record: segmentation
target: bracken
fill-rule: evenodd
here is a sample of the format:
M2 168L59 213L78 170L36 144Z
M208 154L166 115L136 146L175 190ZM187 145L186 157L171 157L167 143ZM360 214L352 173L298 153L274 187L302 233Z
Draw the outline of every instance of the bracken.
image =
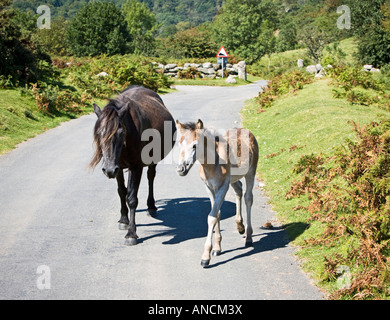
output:
M330 247L338 247L340 239L349 239L354 238L356 245L350 247L345 254L331 257L324 257L325 281L334 281L334 270L339 265L349 265L352 271L352 280L350 288L337 290L330 297L334 299L349 297L355 299L368 299L389 297L390 272L390 120L379 123L374 122L361 128L356 123L352 123L358 137L358 141L347 140L345 146L339 148L334 156L324 159L322 155L315 155L303 156L294 168L294 172L302 175L301 180L294 183L286 195L287 199L307 194L311 200L307 210L311 215L309 220L318 220L327 226L324 233L318 237L305 240L306 246L319 245ZM325 169L323 165L326 162L330 168Z

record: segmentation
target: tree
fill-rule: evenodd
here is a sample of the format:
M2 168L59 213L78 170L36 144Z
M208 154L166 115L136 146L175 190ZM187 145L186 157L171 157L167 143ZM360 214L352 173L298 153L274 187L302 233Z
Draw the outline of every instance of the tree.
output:
M351 11L352 29L358 38L358 59L363 64L371 64L380 67L390 63L390 32L389 28L390 22L390 17L389 0L358 0L360 1L347 0L347 4L351 7Z
M39 44L33 40L32 33L27 30L23 29L16 23L17 19L17 14L14 9L10 9L11 0L0 0L0 75L11 76L14 82L18 81L27 83L31 82L35 82L45 76L45 72L51 72L50 57L44 53Z
M291 21L292 20L285 19L280 22L280 31L277 37L276 42L276 51L278 52L282 52L295 49L295 48L298 43L297 38L297 28L295 22Z
M275 52L276 50L276 38L274 34L273 24L268 21L270 20L264 20L262 24L261 31L260 36L259 34L258 42L260 43L262 50L263 53L268 56L268 72L270 72L271 56L271 54Z
M178 32L174 35L173 40L174 46L178 52L182 52L184 58L207 58L215 56L216 52L218 48L217 44L211 40L211 36L210 32L205 25L202 25L197 27Z
M300 30L298 38L304 43L307 48L307 53L309 57L316 63L320 63L321 58L323 50L329 42L328 35L324 32L319 30L316 26L312 25L308 25Z
M226 0L222 8L221 13L217 16L214 24L215 40L224 45L228 50L232 50L237 55L245 59L250 63L259 59L266 53L264 43L261 43L261 35L264 31L268 32L269 28L276 29L277 13L275 2L268 0ZM265 31L263 21L268 20L266 29Z
M368 31L366 35L360 38L358 45L358 54L357 54L359 61L363 64L370 64L376 67L381 67L385 65L390 63L390 34L383 29L379 27L375 27Z
M90 2L78 11L74 18L70 22L66 34L66 38L72 53L78 56L94 56L102 54L114 55L115 54L124 54L128 49L128 43L130 40L125 21L121 11L111 2Z
M157 47L157 52L158 56L167 57L173 57L177 59L186 58L207 58L214 57L219 47L212 39L212 33L209 28L209 24L206 23L196 27L180 31L169 37L157 39L158 46Z
M383 28L386 32L390 33L390 1L388 1L382 5L381 9L383 16L383 20L382 22Z
M52 21L50 29L41 29L37 31L38 38L45 51L50 54L59 55L66 55L68 52L68 48L66 40L66 27L69 21L65 21L63 18L59 17Z
M122 10L125 20L127 24L127 29L132 38L130 45L130 51L139 54L149 54L153 55L155 46L154 38L159 27L159 25L157 24L155 16L144 3L141 3L136 0L128 0L122 5Z
M345 0L345 4L349 6L351 10L351 28L356 36L362 37L372 28L377 26L381 26L384 16L382 9L383 9L383 5L389 0L358 0L360 1L352 0Z

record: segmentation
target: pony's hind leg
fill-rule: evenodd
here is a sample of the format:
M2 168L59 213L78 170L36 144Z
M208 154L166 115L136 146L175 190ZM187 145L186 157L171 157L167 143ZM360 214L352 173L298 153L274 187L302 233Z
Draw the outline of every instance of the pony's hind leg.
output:
M222 236L220 230L220 223L221 211L218 212L217 221L215 225L215 229L214 242L212 249L212 255L214 256L218 256L221 254L222 250L221 246Z
M120 170L116 178L117 179L118 189L118 193L120 198L121 204L121 216L119 221L118 222L118 226L120 230L127 230L129 227L128 210L126 198L127 193L127 189L125 185L124 178L123 170Z
M255 174L250 172L245 176L246 184L246 189L244 197L246 206L247 219L246 236L246 241L245 246L247 247L251 246L253 242L252 237L253 231L251 223L251 210L253 202L253 190L255 178Z
M236 214L235 221L237 225L237 229L240 234L244 234L245 232L245 228L243 224L242 211L242 194L243 194L241 181L237 181L232 184L231 184L234 190L236 197Z

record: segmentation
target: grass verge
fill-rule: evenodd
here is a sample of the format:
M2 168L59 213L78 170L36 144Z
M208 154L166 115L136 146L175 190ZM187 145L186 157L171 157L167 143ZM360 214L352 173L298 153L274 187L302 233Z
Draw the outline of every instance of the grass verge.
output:
M254 82L262 79L261 77L253 76L249 74L247 76L247 81L237 78L235 78L237 82L238 83L233 84L227 83L226 80L228 78L221 79L223 78L215 79L204 78L200 79L190 79L186 80L182 79L174 79L174 85L189 85L210 86L237 86L250 84Z
M12 150L20 143L34 137L39 134L47 130L55 127L63 122L68 121L89 113L93 111L92 106L80 108L80 112L75 113L62 111L56 111L53 113L42 112L40 111L34 98L30 95L23 95L20 89L17 88L13 89L0 89L0 155L4 154ZM96 98L92 101L101 106L105 106L107 100ZM158 91L159 94L167 94L176 90L163 88Z
M252 65L248 66L248 72L260 76L264 79L270 79L274 76L288 72L297 68L297 59L303 59L306 67L307 66L315 63L308 58L306 49L297 49L273 54L272 53L271 57L265 56L260 59ZM351 38L340 41L339 48L347 55L342 59L345 64L355 64L355 60L354 55L357 50L357 42L355 38ZM323 57L334 56L325 49L323 51ZM326 67L326 64L322 65Z
M290 200L286 200L285 196L296 178L292 171L293 167L304 155L322 153L325 157L333 154L335 148L343 144L346 139L356 140L356 134L353 127L347 121L353 121L362 125L367 124L372 121L380 121L389 118L389 113L385 110L378 108L359 105L352 105L344 99L334 98L329 79L322 79L305 86L302 90L285 95L277 99L270 108L258 113L259 105L255 99L247 101L246 106L242 111L243 125L252 131L258 140L260 156L259 163L259 176L266 184L266 192L271 197L270 201L280 220L287 226L286 230L294 245L301 247L297 254L303 260L303 268L316 280L318 285L331 293L337 290L337 281L323 281L327 272L324 257L339 254L357 244L346 241L340 242L338 246L331 248L324 246L305 246L305 240L318 237L324 233L326 226L318 221L308 221L310 214L303 210L296 210L298 206L306 207L310 203L307 197L294 198Z
M25 96L21 95L21 91L17 89L2 89L0 92L0 155L10 151L18 144L43 132L49 129L57 126L62 122L75 118L75 115L68 113L44 114L39 111L36 102L34 98L30 96Z

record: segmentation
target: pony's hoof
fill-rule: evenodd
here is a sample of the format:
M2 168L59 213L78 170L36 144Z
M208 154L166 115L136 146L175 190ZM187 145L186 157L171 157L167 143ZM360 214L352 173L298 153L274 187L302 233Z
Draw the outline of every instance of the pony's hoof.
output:
M253 245L253 241L252 240L248 240L245 242L245 246L246 248L254 246Z
M135 238L126 238L125 241L125 245L130 246L138 245L137 244L137 239Z
M219 250L213 250L211 254L213 255L211 256L217 256L221 255L221 251Z
M210 260L201 260L201 266L204 268L208 266L209 266Z
M148 215L154 218L157 216L157 209L148 209L147 211L147 215Z
M119 230L128 230L129 228L129 224L121 223L119 223L118 226Z

